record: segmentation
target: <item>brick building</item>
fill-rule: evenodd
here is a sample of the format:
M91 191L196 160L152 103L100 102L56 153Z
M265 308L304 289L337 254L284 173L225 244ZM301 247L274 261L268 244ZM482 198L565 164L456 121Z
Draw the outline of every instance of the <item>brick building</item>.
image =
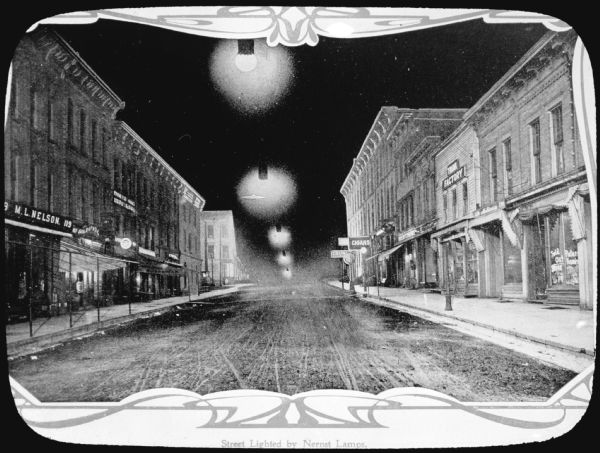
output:
M488 255L486 273L493 277L485 291L486 295L563 304L577 304L584 308L592 308L591 209L584 162L579 141L572 96L571 65L576 36L573 30L566 32L547 32L467 113L464 120L473 125L478 137L481 163L481 204L474 214L478 217L469 226L482 233L486 243L485 251Z
M460 124L464 109L409 109L393 107L383 107L377 116L341 189L346 201L349 237L368 236L372 238L373 249L365 256L358 255L358 259L353 266L354 276L361 276L364 270L367 276L376 276L387 285L414 287L435 285L437 280L435 252L431 249L429 237L435 225L434 185L434 163L432 155L433 145L449 134Z
M23 315L32 306L34 311L53 312L75 309L88 304L105 304L170 295L180 293L180 276L184 274L179 251L179 206L186 192L195 192L158 154L125 123L115 120L116 114L125 104L58 34L46 27L38 27L35 31L26 35L18 45L12 62L8 113L5 131L5 262L6 266L5 293L9 314Z
M184 266L186 273L182 280L181 285L183 290L192 294L199 292L200 288L203 284L204 258L202 250L202 244L203 238L201 228L201 213L205 205L205 201L192 187L186 187L180 200L179 215L179 235L180 241L179 246L181 253L181 262Z

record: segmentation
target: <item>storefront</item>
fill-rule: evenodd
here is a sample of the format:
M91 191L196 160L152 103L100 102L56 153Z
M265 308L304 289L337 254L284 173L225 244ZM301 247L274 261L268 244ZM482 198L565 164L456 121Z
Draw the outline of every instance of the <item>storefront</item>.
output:
M28 317L31 309L31 316L46 315L55 311L67 301L67 289L59 275L60 243L62 238L72 236L72 219L53 213L10 201L5 201L4 207L5 223L5 283L4 294L8 318L21 318Z

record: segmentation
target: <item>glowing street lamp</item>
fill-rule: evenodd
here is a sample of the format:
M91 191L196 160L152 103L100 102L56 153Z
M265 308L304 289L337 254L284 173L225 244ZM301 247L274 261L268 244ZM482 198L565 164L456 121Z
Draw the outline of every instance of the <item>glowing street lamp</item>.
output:
M249 72L253 70L257 67L257 58L254 53L254 40L238 40L238 51L235 60L236 67L243 72Z

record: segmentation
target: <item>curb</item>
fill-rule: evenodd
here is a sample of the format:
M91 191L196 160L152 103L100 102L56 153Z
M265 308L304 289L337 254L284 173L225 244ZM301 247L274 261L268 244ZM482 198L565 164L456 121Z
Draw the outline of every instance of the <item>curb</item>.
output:
M178 305L183 306L191 304L196 304L202 301L229 295L237 292L239 288L224 293L216 294L212 297L205 293L207 296L194 300L182 302L177 302L158 308L150 308L147 310L115 317L55 332L6 343L8 359L12 359L39 352L59 345L63 342L71 340L79 337L92 335L101 331L115 328L145 317L152 316L161 315L169 311Z
M525 334L512 330L498 327L488 324L463 318L447 313L441 313L437 311L400 302L394 300L383 296L369 296L360 298L364 300L372 301L382 300L392 304L431 314L448 318L467 323L494 331L506 334L533 342L579 354L584 354L595 358L595 351L584 348L578 348L574 346L567 345L553 341ZM331 287L347 293L348 291L327 283L327 285Z

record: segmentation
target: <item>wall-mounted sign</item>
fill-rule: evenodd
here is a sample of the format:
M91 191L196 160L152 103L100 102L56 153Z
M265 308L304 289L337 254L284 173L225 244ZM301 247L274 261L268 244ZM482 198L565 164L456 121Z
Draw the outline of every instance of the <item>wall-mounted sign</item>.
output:
M127 238L122 238L120 242L121 249L122 248L126 250L128 249L132 246L132 242L131 239Z
M442 180L442 190L445 190L452 186L465 177L465 166L459 166L458 160L454 160L447 168L447 172L448 176Z
M340 259L344 257L348 252L347 250L331 250L330 253L330 257L333 259Z
M114 204L118 205L134 213L135 214L137 213L134 201L116 191L113 191L113 200Z
M347 237L339 237L338 240L338 246L344 247L343 246L347 247L349 244L349 238Z
M183 197L186 201L190 202L194 207L201 209L203 206L203 201L200 197L196 196L193 192L184 187L182 191Z
M146 249L142 247L139 247L138 250L139 253L150 256L155 257L156 257L156 253L152 250Z
M90 238L98 238L100 235L100 230L97 226L89 224L85 224L79 225L74 226L72 231L74 235L81 237Z
M350 237L349 240L349 244L348 248L352 250L359 250L364 247L369 248L371 247L371 241L370 237L366 236L362 236L364 237Z
M6 219L11 219L22 222L67 233L72 233L73 227L73 219L57 214L31 207L23 204L5 200L4 205L4 214Z
M169 258L173 260L179 261L179 257L177 255L170 253L168 254L168 258Z

